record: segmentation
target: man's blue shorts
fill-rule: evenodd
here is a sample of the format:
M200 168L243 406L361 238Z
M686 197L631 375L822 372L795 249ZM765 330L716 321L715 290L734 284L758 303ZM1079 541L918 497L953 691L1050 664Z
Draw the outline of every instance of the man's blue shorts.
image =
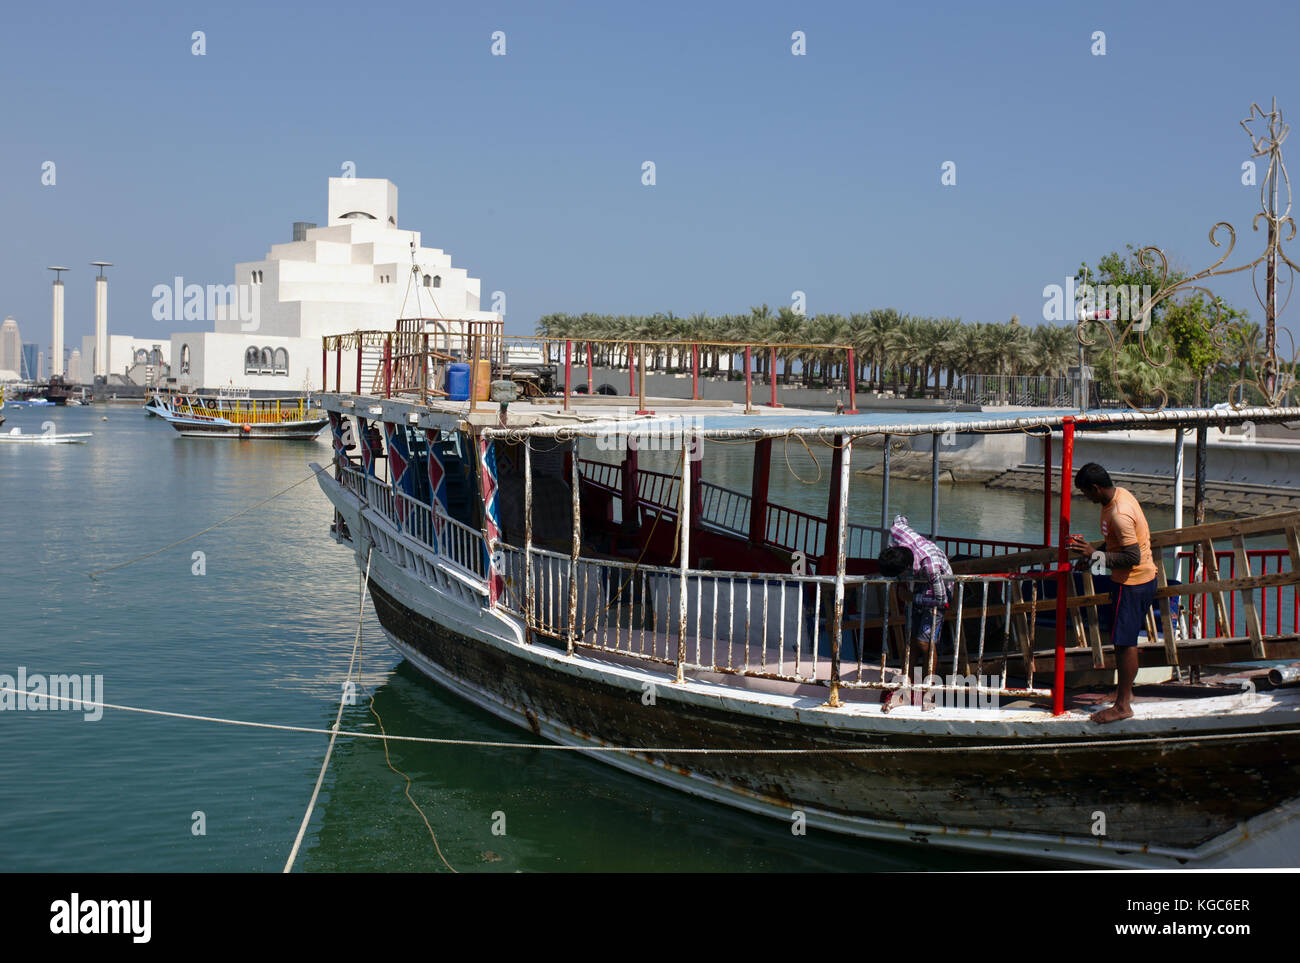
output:
M915 605L912 611L912 620L911 629L912 639L928 644L931 640L936 621L941 631L940 639L943 643L948 640L948 634L944 619L946 607Z
M1146 583L1134 585L1116 585L1110 590L1113 602L1112 644L1117 647L1136 646L1139 632L1146 627L1146 614L1153 605L1157 583L1155 578Z

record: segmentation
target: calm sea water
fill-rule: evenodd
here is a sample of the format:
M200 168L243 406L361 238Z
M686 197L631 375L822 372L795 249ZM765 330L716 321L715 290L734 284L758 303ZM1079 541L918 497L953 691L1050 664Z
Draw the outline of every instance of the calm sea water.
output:
M327 443L272 443L185 439L135 407L95 406L86 408L6 410L7 425L35 433L49 420L62 432L93 431L87 446L0 446L0 673L102 673L106 702L214 716L325 728L332 724L357 625L358 574L350 554L327 538L330 508L314 480L185 544L92 580L88 573L157 549L211 525L310 475L307 462L328 459ZM279 871L286 859L323 757L327 738L109 711L93 723L70 711L0 712L5 779L0 780L0 871ZM407 773L450 863L461 871L791 871L1010 867L1009 861L853 841L817 831L795 838L787 825L695 800L570 754L528 750L445 748L393 743L391 763ZM305 871L436 870L443 868L379 741L339 740L297 867ZM363 677L389 733L526 742L525 734L439 690L387 648L368 604L363 625ZM944 492L942 531L977 536L1033 539L1041 530L1041 499L965 485ZM789 478L777 450L772 500L823 510L827 482L807 486ZM706 449L705 476L736 484L749 473L742 451ZM924 528L929 512L928 485L895 482L894 504ZM853 520L879 520L878 483L858 479L853 490ZM344 713L344 728L377 730L364 698ZM1076 503L1077 531L1096 533L1095 509ZM812 479L817 471L791 452L796 471ZM205 574L196 575L194 553L202 551ZM1167 514L1151 512L1153 527L1168 524ZM206 833L194 834L200 812Z

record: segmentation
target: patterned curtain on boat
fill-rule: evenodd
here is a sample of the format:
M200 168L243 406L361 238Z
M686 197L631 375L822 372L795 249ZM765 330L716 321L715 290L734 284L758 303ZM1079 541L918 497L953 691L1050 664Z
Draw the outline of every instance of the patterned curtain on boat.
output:
M383 454L383 439L381 433L374 423L369 422L364 418L358 416L357 421L360 434L360 443L363 467L366 474L372 477L377 477L377 461Z
M445 468L438 447L441 432L437 429L425 429L427 457L427 472L430 485L430 501L433 512L433 525L437 537L432 540L435 551L440 551L443 524L442 520L443 516L449 514L447 485Z
M410 453L405 426L385 421L385 430L388 452L390 481L394 494L394 505L399 528L406 529L408 506L404 499L396 496L400 494L413 495L412 478L410 471Z
M346 446L344 438L344 416L332 411L329 414L329 421L333 443L334 459L336 470L346 463Z
M488 574L489 606L495 606L505 590L501 559L497 549L501 535L498 501L498 477L494 442L480 437L476 439L478 449L480 484L484 508L485 556L485 570Z

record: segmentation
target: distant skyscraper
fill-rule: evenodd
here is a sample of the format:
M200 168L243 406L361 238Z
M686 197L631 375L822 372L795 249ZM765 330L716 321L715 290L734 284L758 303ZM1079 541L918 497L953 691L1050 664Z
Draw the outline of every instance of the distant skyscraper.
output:
M45 360L46 356L43 351L38 351L35 367L35 380L43 380L46 364Z
M69 382L73 384L78 384L82 382L81 363L81 352L77 349L73 349L69 356L66 369Z
M37 343L23 343L22 348L23 365L19 373L24 380L37 380L39 376L40 353Z
M22 346L18 324L12 317L7 317L0 326L0 369L19 372L22 364Z

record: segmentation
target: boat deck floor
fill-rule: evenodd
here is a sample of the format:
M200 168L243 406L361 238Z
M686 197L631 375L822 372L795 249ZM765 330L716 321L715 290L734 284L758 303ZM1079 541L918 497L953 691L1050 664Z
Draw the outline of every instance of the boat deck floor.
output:
M772 646L765 661L759 657L758 647L751 644L748 661L743 644L733 644L729 664L725 642L713 648L711 639L702 640L698 652L695 638L687 636L686 654L688 661L707 664L714 653L729 670L687 669L686 676L692 680L760 693L825 701L832 660L822 655L814 660L806 653L800 654L797 666L792 646L779 664ZM679 646L676 637L657 632L635 630L630 641L624 631L617 647L599 631L589 631L579 651L585 658L643 670L650 666L671 677ZM1140 703L1166 702L1231 695L1241 691L1248 678L1260 689L1268 688L1265 667L1250 665L1206 666L1197 682L1187 682L1171 681L1135 686L1134 701ZM881 676L879 661L841 660L841 701L871 705L882 703L887 691L877 688L853 688L854 683L879 683ZM1106 685L1093 685L1067 690L1066 708L1088 711L1110 703L1115 688L1113 682ZM1049 704L1046 697L1030 697L1007 702L1003 696L1002 708L1028 707ZM985 658L984 674L993 676L1000 671L1001 659ZM810 681L804 683L769 677L774 674L799 675ZM1051 678L1035 677L1036 687L1050 687ZM950 654L942 670L943 675L953 673ZM976 666L972 665L971 674L979 674Z

